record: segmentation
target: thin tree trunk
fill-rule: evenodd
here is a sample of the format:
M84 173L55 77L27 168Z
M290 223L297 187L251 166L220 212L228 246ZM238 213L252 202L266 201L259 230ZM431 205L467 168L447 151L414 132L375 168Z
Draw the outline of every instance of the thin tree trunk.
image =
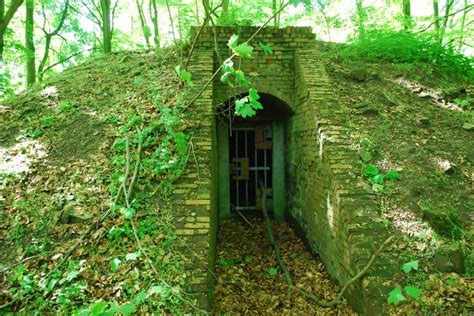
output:
M359 37L361 39L365 39L365 14L363 6L362 0L356 0L356 5L357 13L358 17L357 22Z
M149 48L151 47L150 42L150 33L148 28L146 24L146 19L143 10L143 0L142 1L136 0L136 4L139 15L140 22L142 31L144 36L147 47Z
M438 41L442 44L447 27L449 18L450 11L452 6L454 2L454 0L446 0L445 10L445 14L443 18L443 24L440 30L440 33Z
M202 0L203 7L204 9L205 17L209 16L211 11L210 3L209 0Z
M169 2L170 1L166 0L166 4L168 12L171 25L172 35L173 33L173 39L175 43L176 41L176 36L174 28L174 24L171 11L169 4Z
M411 6L411 1L409 0L403 0L402 4L403 18L404 29L408 31L409 30L412 28Z
M48 60L51 43L53 37L58 34L64 25L67 15L69 7L69 0L66 0L64 9L63 9L60 20L56 28L52 32L48 32L45 27L45 24L43 27L43 31L45 34L45 46L43 56L39 65L37 74L39 82L43 79L44 69ZM43 14L45 20L46 18L43 8Z
M26 0L26 9L25 32L25 37L26 59L26 82L27 86L33 85L36 79L35 53L34 38L34 0Z
M112 32L111 9L111 1L109 0L100 0L101 11L102 21L102 27L103 45L104 53L107 54L111 53L112 49Z
M439 41L440 32L439 15L439 5L438 0L433 0L433 21L435 28L435 36L437 41Z
M278 18L276 14L275 14L277 11L277 0L272 0L272 12L275 16L274 17L274 26L277 27L278 27Z
M465 11L464 11L461 23L460 34L459 42L458 46L458 50L461 51L463 45L464 37L464 30L466 21L466 17L468 12L467 8L468 6L468 0L464 0L464 5Z
M4 36L10 22L13 17L22 3L23 3L23 0L12 0L9 7L7 11L5 13L5 0L0 0L0 61L3 61L4 43Z
M196 22L197 24L195 25L199 25L200 24L199 19L199 9L198 0L195 0L195 4L196 16Z
M222 16L223 18L227 18L229 11L229 0L222 0L222 8L223 8L222 12Z
M153 24L154 32L154 38L155 50L159 51L160 47L160 38L158 22L158 12L156 0L150 0L149 10L150 12L151 19Z

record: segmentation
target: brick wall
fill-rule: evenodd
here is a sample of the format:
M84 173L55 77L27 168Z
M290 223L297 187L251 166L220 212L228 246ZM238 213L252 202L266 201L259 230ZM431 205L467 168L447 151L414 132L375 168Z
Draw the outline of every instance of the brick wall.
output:
M379 219L378 206L368 186L360 177L361 165L344 122L346 116L332 97L331 84L314 44L314 35L309 28L265 28L252 41L255 51L253 59L234 60L235 66L239 65L258 91L272 95L285 102L293 113L287 124L286 150L287 174L287 216L304 234L312 250L320 255L332 276L342 284L356 274L368 261L374 247L384 240L386 232ZM181 245L187 264L190 289L196 296L201 307L208 308L208 293L212 293L213 274L217 220L217 192L218 178L216 165L217 155L214 111L221 104L236 94L219 81L219 74L187 113L187 118L196 127L193 137L193 155L175 187L173 196L176 231L182 241ZM240 34L240 42L249 38L257 29L253 27L232 28L218 27L215 33L209 26L202 30L189 67L197 90L201 89L221 62L230 55L227 42L232 34ZM347 298L358 311L377 314L384 299L378 287L383 273L373 273L350 289ZM274 53L266 57L259 45L259 41L272 47ZM378 271L386 270L384 260L378 260ZM214 42L220 47L216 52ZM193 35L199 29L193 28Z

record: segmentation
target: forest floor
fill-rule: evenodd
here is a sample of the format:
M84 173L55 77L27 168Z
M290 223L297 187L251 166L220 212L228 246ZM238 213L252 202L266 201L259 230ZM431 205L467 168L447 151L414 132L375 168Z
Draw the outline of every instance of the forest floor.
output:
M337 285L331 280L321 260L310 253L301 240L287 223L275 223L272 227L281 247L282 257L285 261L291 274L296 288L289 295L288 287L275 259L274 251L268 240L264 219L250 220L251 225L238 218L219 222L217 258L216 263L216 279L214 298L214 314L253 314L257 315L268 314L329 315L350 315L355 314L345 302L333 308L323 308L303 297L297 289L316 294L322 299L329 301L336 297L338 289Z

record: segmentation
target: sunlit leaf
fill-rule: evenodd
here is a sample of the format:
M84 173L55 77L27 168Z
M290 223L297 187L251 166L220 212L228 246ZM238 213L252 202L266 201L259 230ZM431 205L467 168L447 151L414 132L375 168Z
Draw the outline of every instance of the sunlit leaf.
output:
M415 299L417 299L421 296L422 292L422 290L412 286L406 286L405 289L406 294L411 297Z
M118 269L121 263L121 260L117 258L114 258L111 262L111 271L114 272Z
M418 270L419 265L418 264L418 260L414 260L406 263L402 265L402 270L406 273L408 273L413 270Z
M253 47L246 43L241 43L243 44L240 44L234 48L233 47L233 52L239 56L246 58L253 58L252 53L254 49Z
M388 302L388 303L393 304L399 304L400 302L405 300L405 298L403 295L400 287L398 287L394 289L389 293Z
M234 50L237 45L239 37L239 36L235 34L233 34L230 38L227 45L233 50Z
M363 175L368 176L366 177L374 176L380 173L378 167L373 165L368 165L370 166L365 166L363 169Z
M278 274L278 270L276 268L272 267L268 269L267 268L267 272L269 276L273 277L277 275Z
M139 258L137 257L140 257L140 252L135 252L133 253L128 253L126 256L126 260L129 261L133 261Z
M273 52L272 48L269 46L261 42L259 42L259 46L262 48L265 55L271 55Z
M387 174L385 176L387 180L400 180L400 174L396 171L392 171L394 170L387 172Z

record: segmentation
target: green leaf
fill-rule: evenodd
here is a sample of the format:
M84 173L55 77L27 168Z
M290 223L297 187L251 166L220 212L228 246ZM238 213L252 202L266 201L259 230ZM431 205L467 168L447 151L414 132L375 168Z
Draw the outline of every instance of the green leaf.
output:
M400 180L400 174L396 171L392 171L394 170L387 172L387 174L385 176L387 180Z
M373 165L368 165L370 166L365 166L363 169L363 175L368 176L366 177L374 176L380 173L378 167Z
M233 48L233 52L239 56L243 57L244 58L253 58L252 53L254 49L253 47L246 43L243 43Z
M422 290L412 286L406 286L405 289L406 294L411 297L415 299L417 299L421 296L422 292Z
M223 266L229 266L234 264L234 261L232 259L224 258L220 258L219 260L219 264Z
M114 272L118 269L121 263L121 260L117 258L114 258L111 262L111 271Z
M137 259L139 256L140 258L140 252L139 251L132 253L128 253L126 256L126 260L129 261L133 261Z
M137 305L139 305L143 304L148 297L148 293L145 291L143 291L139 293L133 298L133 303Z
M372 186L372 190L377 193L383 192L384 190L384 186L380 184L373 184Z
M157 294L162 294L166 292L166 288L164 286L160 285L155 285L157 286L152 286L149 291L150 291L150 295Z
M233 34L230 38L227 45L233 50L236 48L238 42L239 36L235 34Z
M268 269L267 268L267 272L269 276L274 277L278 274L278 270L276 268L272 267Z
M123 207L120 209L120 213L127 219L132 219L135 214L135 210L132 208L127 208Z
M273 52L272 48L270 46L263 44L265 43L259 42L260 47L262 48L265 55L271 55Z
M388 302L388 303L393 304L399 304L400 302L405 300L405 298L403 295L400 287L398 287L394 289L389 293Z
M373 184L377 184L381 185L383 184L384 176L383 174L378 174L370 178L371 183Z
M245 76L244 72L240 70L236 70L234 74L235 78L235 85L246 87L250 86L249 85L249 83Z
M182 69L181 69L180 65L179 65L175 67L175 70L177 74L181 81L186 83L190 86L191 86L192 88L193 84L191 80L192 76L191 73L186 70Z
M253 117L256 113L256 112L249 103L248 97L244 97L244 98L236 100L235 105L236 110L235 111L238 116L240 116L244 118L249 117Z
M127 303L120 306L120 308L121 313L122 313L126 316L130 315L136 311L136 306L132 303Z
M94 304L90 307L90 315L98 315L105 311L108 305L108 302L102 301L101 301Z
M408 273L413 270L418 270L419 264L418 265L418 260L414 260L406 263L402 265L402 270L406 273Z

